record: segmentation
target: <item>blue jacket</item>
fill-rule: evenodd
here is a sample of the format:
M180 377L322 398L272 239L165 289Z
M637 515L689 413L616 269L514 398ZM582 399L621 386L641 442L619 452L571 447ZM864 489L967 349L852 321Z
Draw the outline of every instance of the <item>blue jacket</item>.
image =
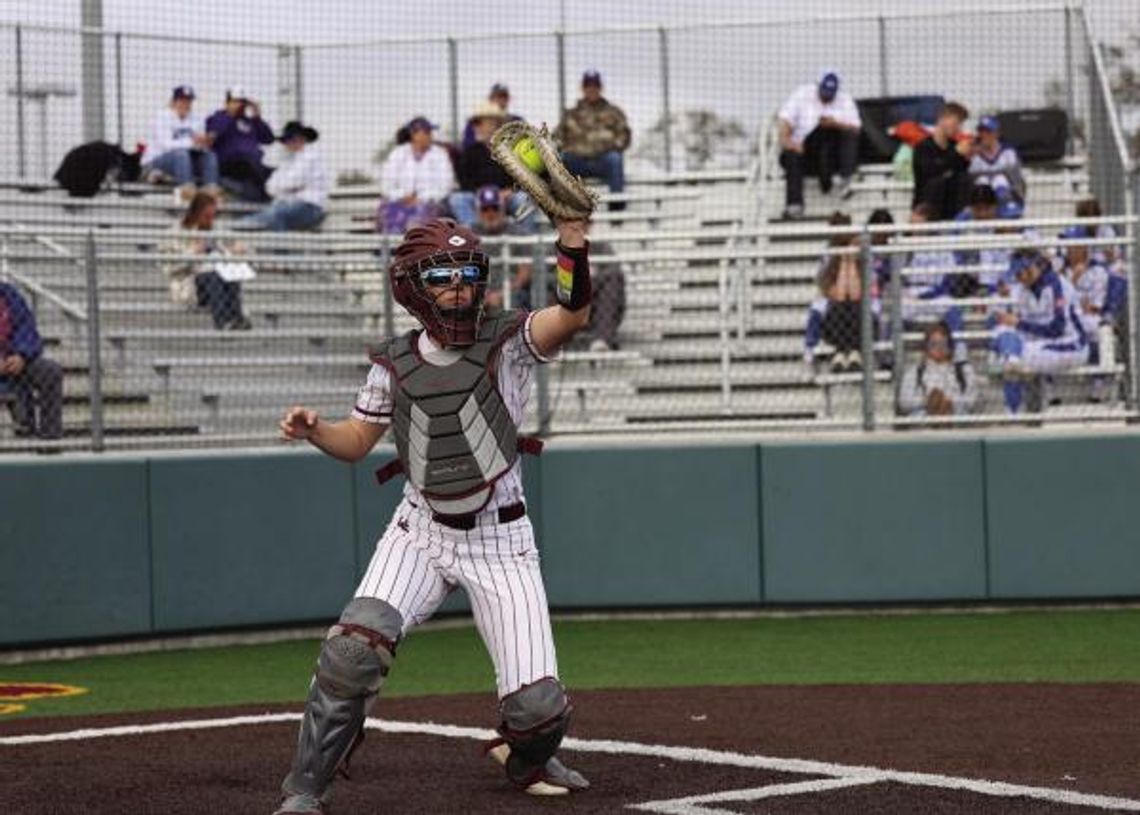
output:
M27 361L33 360L42 354L43 344L36 326L35 318L27 303L14 286L0 281L0 356L18 354Z

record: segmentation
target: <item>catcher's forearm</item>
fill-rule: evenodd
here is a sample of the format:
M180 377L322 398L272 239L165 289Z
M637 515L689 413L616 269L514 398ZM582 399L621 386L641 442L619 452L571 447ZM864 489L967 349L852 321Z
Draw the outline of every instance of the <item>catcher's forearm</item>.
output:
M590 305L592 292L588 252L588 243L580 247L569 247L556 242L555 299L558 304L572 312L576 312Z
M371 450L379 434L369 428L358 427L366 423L350 420L329 423L319 419L308 440L311 444L327 454L342 461L353 462L360 460Z

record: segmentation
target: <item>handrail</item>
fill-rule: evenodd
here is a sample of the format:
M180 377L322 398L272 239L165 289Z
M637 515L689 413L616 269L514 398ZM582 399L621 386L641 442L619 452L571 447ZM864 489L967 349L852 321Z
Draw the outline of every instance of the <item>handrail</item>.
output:
M1132 172L1136 169L1128 151L1120 122L1120 118L1104 64L1100 44L1096 39L1086 10L1082 4L1076 8L1082 21L1092 58L1092 67L1108 112L1113 142L1120 162L1126 173Z
M48 289L38 282L12 270L8 260L12 257L6 240L2 245L3 273L10 278L18 282L28 290L56 305L64 315L71 319L81 322L88 321L87 311L70 302L65 298ZM36 242L60 256L79 265L82 265L79 259L65 248L50 240L37 235L27 235ZM25 228L22 232L26 234L30 231Z

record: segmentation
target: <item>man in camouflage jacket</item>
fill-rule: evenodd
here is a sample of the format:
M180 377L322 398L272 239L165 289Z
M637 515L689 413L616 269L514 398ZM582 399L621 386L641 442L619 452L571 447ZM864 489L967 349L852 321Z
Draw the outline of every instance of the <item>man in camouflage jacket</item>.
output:
M578 176L599 178L605 182L613 194L624 190L624 171L622 154L630 145L631 133L624 112L601 95L602 86L601 75L596 71L587 71L582 78L582 97L574 108L566 110L554 134L563 151L562 158L568 170ZM611 202L610 208L616 210L625 208L623 202Z

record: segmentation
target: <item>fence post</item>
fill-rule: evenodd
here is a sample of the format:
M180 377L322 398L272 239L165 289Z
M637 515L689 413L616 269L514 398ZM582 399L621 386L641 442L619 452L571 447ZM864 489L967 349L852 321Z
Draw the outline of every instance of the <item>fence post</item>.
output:
M304 121L304 91L303 80L304 76L303 71L303 47L296 44L293 48L294 92L294 105L295 119L298 121Z
M450 116L450 137L453 144L460 145L460 135L458 97L458 79L459 75L457 41L453 38L449 37L447 41L448 45L449 104Z
M91 411L91 444L93 452L101 452L104 448L104 414L101 373L101 332L99 302L98 276L94 232L88 231L86 241L85 264L87 296L88 330L87 334L89 395Z
M122 149L127 150L124 140L124 100L123 96L124 90L122 68L122 32L116 32L114 36L114 54L116 98L116 127L117 141Z
M875 403L874 376L876 369L874 346L872 304L871 294L873 277L871 239L869 230L865 225L860 235L860 249L862 288L862 296L860 300L860 314L862 369L862 392L863 430L870 431L875 429Z
M1067 2L1064 9L1064 41L1066 88L1066 110L1069 122L1066 147L1068 155L1073 155L1075 149L1073 131L1076 121L1074 58L1072 25L1073 9Z
M86 142L104 140L106 129L105 98L105 71L103 49L103 0L81 0L81 22L85 29L99 29L94 32L81 33L81 66L83 137ZM46 98L40 107L47 108Z
M1137 287L1140 283L1140 223L1136 220L1140 213L1140 168L1135 168L1131 176L1132 212L1133 220L1126 229L1131 229L1133 242L1131 249L1130 272L1128 286L1128 343L1129 407L1134 410L1140 409L1140 291Z
M564 31L560 30L555 33L556 43L556 54L557 78L558 86L557 90L558 108L558 120L561 121L562 116L567 107L566 92L565 40Z
M879 49L880 97L889 97L888 64L887 33L887 22L885 17L881 15L878 18L878 41Z
M18 176L23 179L26 175L26 147L24 89L23 54L23 39L21 26L17 25L15 29L15 83L16 105L17 151L17 166Z
M666 172L672 170L671 108L670 99L668 31L662 26L658 28L659 50L659 62L661 78L662 108L663 137L664 149L664 164Z
M548 271L545 261L545 249L542 236L538 235L534 237L533 258L533 273L531 285L531 297L534 311L538 311L546 306L548 277ZM538 365L535 369L538 425L537 432L541 437L549 434L551 417L549 386L549 373L547 365Z

